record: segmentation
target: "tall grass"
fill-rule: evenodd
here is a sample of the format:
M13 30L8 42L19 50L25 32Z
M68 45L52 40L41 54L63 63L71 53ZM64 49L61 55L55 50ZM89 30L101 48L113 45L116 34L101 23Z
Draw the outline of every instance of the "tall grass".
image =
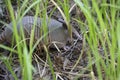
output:
M81 0L83 1L78 0L74 0L74 1L78 6L85 16L86 20L86 23L83 23L86 29L86 25L88 28L88 33L83 33L84 36L83 49L79 59L76 63L73 68L74 69L83 54L84 48L87 44L90 49L89 48L88 55L89 63L86 69L90 69L88 70L91 71L91 76L93 80L95 80L96 75L97 76L99 80L119 80L120 78L120 35L119 37L120 31L120 5L120 0L108 0L111 2L107 4L107 0L100 0L102 1L92 0L90 2L87 0ZM14 52L18 54L20 65L22 69L22 79L25 80L32 80L33 78L32 74L34 70L33 66L32 65L32 54L34 50L42 39L43 37L45 42L47 42L47 36L48 31L47 27L46 18L48 18L51 16L47 16L47 7L48 1L45 2L41 0L33 0L32 4L28 2L30 1L28 0L23 0L22 5L20 1L21 0L18 0L18 14L16 18L15 17L13 12L14 12L12 5L10 0L5 0L5 2L9 11L11 20L13 24L13 28L14 36L16 44L16 50L13 49L5 46L1 45L0 46L1 47L12 52ZM21 28L22 36L22 38L19 37L16 26L19 20L20 21L27 13L27 12L31 10L32 7L35 11L35 19L32 32L31 33L30 42L29 44L30 48L28 51L27 43L26 45L24 33ZM70 8L69 4L69 0L56 0L58 1L51 0L51 1L55 6L60 12L66 23L71 37L72 37L72 29L70 23L70 14L69 12ZM43 17L43 22L42 26L44 26L43 31L44 35L42 35L40 39L34 44L33 45L34 39L34 34L35 24L37 19L37 15ZM7 67L12 74L15 80L19 80L15 74L12 69L11 64L10 58L1 58L5 63ZM56 79L54 71L51 60L48 53L49 53L45 45L44 46L45 50L47 54L47 57L50 69L53 76L53 80L57 80ZM77 21L81 23L82 21L78 19L74 19ZM40 9L42 4L42 13ZM96 68L96 71L93 66L94 64ZM96 72L98 73L94 73L94 69ZM80 73L84 73L84 70L83 72Z
M7 0L5 1L7 6L8 6L8 8L10 15L13 26L13 35L15 38L15 40L17 47L16 47L18 52L17 52L18 54L20 65L22 69L22 77L23 75L22 79L25 80L32 80L32 74L33 68L31 63L32 59L32 53L30 53L29 53L26 42L24 41L20 44L20 41L23 39L25 39L24 34L22 27L21 26L21 30L22 38L19 37L16 25L17 25L18 21L21 21L22 17L34 6L37 4L40 4L38 3L42 0L38 0L34 2L33 3L33 4L29 6L29 7L24 4L22 6L18 12L19 13L17 17L17 19L15 19L14 15L13 11L14 12L12 7L11 2L10 0L9 1ZM30 40L30 52L31 52L32 48L31 47L33 46L32 42L33 43L34 32L32 30ZM25 0L23 3L29 4L27 0ZM38 13L37 10L39 10L39 8L36 9L36 15L35 15L36 17ZM33 29L35 29L35 25L34 24ZM25 10L25 9L27 6L28 8ZM17 80L17 78L15 77L14 78ZM18 43L19 45L17 45ZM15 74L13 75L15 76Z
M15 17L13 12L14 12L12 5L10 0L5 0L5 2L9 11L12 24L13 24L13 34L16 44L16 50L14 50L11 48L1 45L1 47L7 50L10 50L11 52L13 51L17 53L19 58L20 65L22 69L22 79L25 80L33 80L32 75L34 69L32 65L32 54L37 45L42 39L42 38L46 36L42 36L35 44L33 44L34 38L34 31L37 18L37 17L40 13L41 12L40 9L39 5L41 1L42 0L34 0L31 5L28 0L24 0L22 5L21 3L20 5L20 0L18 2L18 7L17 12L18 10L18 15L17 15L15 19ZM30 42L29 47L30 47L29 51L25 40L25 38L24 33L22 28L22 24L21 27L21 31L22 37L19 37L17 29L17 27L16 27L19 20L21 23L21 19L25 16L27 12L31 10L31 8L32 8L34 7L36 12L35 13L35 19L33 27L33 30L31 31ZM7 68L9 69L13 76L15 80L19 80L18 79L12 69L11 64L13 63L7 64L9 63L10 59L11 58L0 58L6 63L4 64L8 65ZM43 28L44 34L48 35L47 34L47 30L46 32L47 27L46 18L46 14L43 14L47 12L44 12L42 15L44 19ZM44 10L44 11L46 10L47 11L46 5L47 6L46 4ZM30 6L27 6L28 5Z
M68 31L71 38L72 38L72 27L70 23L70 13L69 12L70 8L69 3L71 1L67 0L62 0L64 1L60 0L57 0L56 2L53 0L51 0L52 2L57 8L61 14L67 26Z
M120 73L118 69L119 68L120 68L119 64L120 60L118 60L119 58L119 34L120 28L119 23L118 23L120 19L119 14L120 9L118 8L120 7L118 2L120 1L118 0L109 0L110 2L111 3L107 3L107 0L102 1L102 0L98 3L100 1L94 0L92 0L90 5L88 0L81 0L83 1L78 0L74 0L79 7L82 11L86 18L86 22L87 21L89 35L85 34L83 35L86 35L85 39L89 45L90 49L88 53L89 57L89 64L91 68L91 72L93 72L93 66L92 68L93 62L95 63L94 64L96 67L97 74L98 76L98 80L119 80L119 77ZM101 48L102 52L100 52L99 48L100 50ZM93 61L92 60L94 57L94 61ZM92 55L94 56L91 56Z

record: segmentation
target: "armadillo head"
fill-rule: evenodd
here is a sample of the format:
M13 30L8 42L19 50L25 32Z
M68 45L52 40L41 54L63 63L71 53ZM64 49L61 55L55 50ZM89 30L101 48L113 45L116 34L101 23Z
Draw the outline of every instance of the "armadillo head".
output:
M69 38L68 32L67 29L64 28L62 23L57 21L53 19L51 19L51 21L48 26L49 28L49 36L51 43L53 43L52 46L53 48L54 45L53 44L56 44L58 48L63 48L66 44Z

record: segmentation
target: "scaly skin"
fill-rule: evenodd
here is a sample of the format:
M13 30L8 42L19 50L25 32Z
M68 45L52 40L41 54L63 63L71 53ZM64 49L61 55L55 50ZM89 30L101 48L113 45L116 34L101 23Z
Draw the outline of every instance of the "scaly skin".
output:
M49 33L49 40L50 42L48 43L52 43L54 41L62 43L63 44L57 44L58 47L61 48L65 46L69 37L68 34L67 30L63 27L62 23L59 22L53 19L49 19L51 20L46 20L47 22ZM19 36L23 36L21 34L20 28L22 23L22 27L25 35L25 38L29 38L31 33L32 27L34 23L34 17L32 16L26 16L22 18L21 22L18 22L17 25L17 29ZM11 22L6 28L5 26L5 30L0 34L0 44L4 42L8 42L10 43L12 42L13 32L13 27ZM40 29L42 25L42 21L44 21L40 18L37 18L37 20L34 33L35 39L39 39L40 37Z

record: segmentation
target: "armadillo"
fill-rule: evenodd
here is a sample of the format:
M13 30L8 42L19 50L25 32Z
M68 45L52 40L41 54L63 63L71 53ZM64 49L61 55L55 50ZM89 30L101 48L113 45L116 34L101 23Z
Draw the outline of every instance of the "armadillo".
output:
M62 43L63 44L57 44L58 47L61 48L65 46L69 37L67 29L64 28L61 22L58 21L54 19L46 19L47 23L47 25L49 33L49 37L50 41L49 43L53 42L54 41ZM17 30L19 35L21 36L21 33L20 30L21 32L20 28L22 23L22 27L26 38L30 37L31 32L35 19L33 16L26 16L22 18L21 22L18 22L17 25ZM6 26L4 30L0 35L0 43L7 42L11 43L12 42L13 32L13 28L12 21L7 27ZM35 38L38 38L36 39L40 38L40 31L43 21L43 19L41 18L37 18L35 26L35 29L34 34Z

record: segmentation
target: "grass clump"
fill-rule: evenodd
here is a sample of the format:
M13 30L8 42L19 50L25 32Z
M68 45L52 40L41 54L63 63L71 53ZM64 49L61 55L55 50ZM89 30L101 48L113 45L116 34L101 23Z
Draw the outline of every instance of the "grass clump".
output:
M82 11L86 18L88 29L88 34L84 34L86 40L89 45L90 49L88 53L89 57L89 65L92 65L88 67L92 68L91 69L91 71L92 73L94 69L96 66L96 69L98 77L99 80L119 80L119 74L120 74L118 69L116 68L120 67L118 64L119 64L119 59L118 61L119 53L119 49L118 45L119 41L118 39L120 38L116 35L120 35L116 32L118 32L120 26L118 26L118 23L120 19L118 16L119 14L119 0L110 0L110 2L106 1L108 0L100 1L101 2L95 0L91 0L91 4L89 4L89 1L85 0L82 1L78 0L74 0L79 7ZM94 63L95 67L93 68L92 66ZM94 57L94 61L92 60ZM102 52L99 51L102 50Z

